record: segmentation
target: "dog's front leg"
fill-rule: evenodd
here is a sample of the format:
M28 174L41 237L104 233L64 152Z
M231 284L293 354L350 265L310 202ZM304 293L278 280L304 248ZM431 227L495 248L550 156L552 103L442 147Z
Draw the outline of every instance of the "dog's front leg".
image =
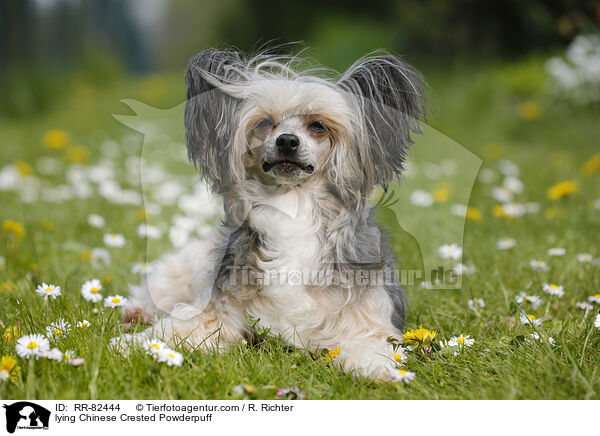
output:
M171 347L183 347L192 350L214 351L222 352L226 351L228 347L237 343L246 336L249 327L245 319L243 310L227 297L222 294L217 297L205 308L201 311L194 313L193 306L189 306L189 311L177 311L172 315L161 318L155 318L152 326L140 333L122 336L115 341L115 350L127 354L128 348L142 346L147 339L156 338L165 342Z

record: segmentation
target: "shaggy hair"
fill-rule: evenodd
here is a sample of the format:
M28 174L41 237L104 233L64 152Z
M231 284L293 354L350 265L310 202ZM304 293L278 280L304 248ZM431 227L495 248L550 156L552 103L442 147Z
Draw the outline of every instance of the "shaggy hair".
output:
M425 105L418 73L395 56L379 52L359 60L340 76L324 69L308 68L297 58L265 53L246 59L236 52L211 49L199 53L189 64L185 77L188 88L185 112L186 141L189 157L215 194L223 197L224 218L215 238L194 242L158 261L144 284L132 288L133 297L127 312L130 318L153 319L153 326L135 338L157 335L172 343L179 340L191 347L222 350L251 334L248 315L292 345L316 350L341 348L335 363L344 369L376 379L386 379L394 365L388 337L399 337L406 313L405 295L397 280L371 280L395 270L397 261L375 221L367 198L377 184L385 187L401 174L413 132L418 132ZM292 162L281 157L284 136L295 138ZM283 272L286 280L270 280L273 271Z

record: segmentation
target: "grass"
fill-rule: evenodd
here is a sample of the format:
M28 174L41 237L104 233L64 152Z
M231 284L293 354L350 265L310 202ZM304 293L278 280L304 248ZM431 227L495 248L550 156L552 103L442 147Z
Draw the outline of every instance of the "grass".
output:
M184 352L183 367L168 367L137 351L125 359L107 349L109 339L122 333L120 311L84 301L79 292L82 283L92 278L103 279L105 296L126 292L127 284L138 282L139 276L131 272L131 264L144 260L147 242L135 233L143 217L139 206L115 205L95 193L89 198L50 202L44 188L65 185L65 170L82 158L91 166L106 158L106 141L116 140L118 152L114 160L119 182L128 189L141 191L139 181L129 180L123 162L129 156L140 156L143 138L114 120L110 114L128 112L118 100L131 97L165 109L183 101L183 90L180 77L154 76L141 81L127 80L100 90L75 82L72 91L46 115L25 121L0 120L0 166L18 162L23 173L31 171L44 182L32 188L42 194L32 203L21 202L18 191L1 191L0 223L11 219L23 224L25 235L20 240L8 231L1 235L0 255L6 260L0 272L0 327L17 326L22 333L43 332L50 322L63 317L73 325L85 318L92 323L86 331L73 327L70 333L55 343L61 350L74 349L86 362L79 367L44 359L34 361L17 358L21 370L15 383L0 382L0 398L77 399L145 398L178 399L240 398L232 388L249 382L255 389L250 398L274 398L277 389L296 384L311 399L600 399L600 330L592 325L600 305L587 313L574 306L600 290L599 265L578 263L575 255L586 252L600 258L600 212L591 205L600 195L599 174L584 177L580 166L598 152L598 108L582 108L554 99L549 93L540 58L512 63L426 71L435 110L428 123L482 158L484 167L497 171L500 160L509 159L518 165L525 191L516 197L519 202L538 202L541 212L510 219L495 216L493 211L498 202L490 197L491 188L502 182L474 184L469 205L481 211L481 219L467 221L464 233L464 263L477 269L464 277L461 291L426 291L417 285L407 287L410 303L407 328L423 326L437 331L439 339L469 333L476 343L457 356L443 352L426 355L410 353L406 368L418 374L411 384L380 384L339 372L304 351L287 347L276 338L263 338L258 346L239 345L223 355ZM556 339L556 345L523 341L534 330L517 322L519 309L513 298L522 291L543 297L544 303L535 311L524 305L522 309L546 320L537 330ZM88 260L91 248L103 246L102 237L106 232L124 233L128 243L122 248L110 248L111 264L95 269ZM393 242L403 265L420 265L417 243L394 234ZM551 184L568 179L578 180L579 191L559 201L550 201L545 195ZM72 140L66 149L50 150L42 146L43 133L56 128L67 130ZM32 291L41 282L60 284L64 295L46 302ZM52 155L64 165L57 175L38 175L39 158ZM193 178L190 166L179 162L169 173L188 182ZM543 283L564 285L565 297L550 297L541 290ZM105 229L95 229L86 224L89 213L98 213L108 221ZM148 250L151 261L156 253L172 249L165 235ZM550 268L548 272L533 272L528 263L533 258L545 260ZM518 244L508 251L497 250L497 239L514 237ZM468 310L467 301L482 297L486 306L478 313ZM15 355L14 345L0 340L0 356ZM546 254L549 247L564 247L567 255L553 258ZM533 102L535 115L523 113L523 102ZM436 204L425 213L453 204L452 195L446 204ZM162 212L170 217L175 208L165 205ZM76 153L72 148L76 143L85 146Z

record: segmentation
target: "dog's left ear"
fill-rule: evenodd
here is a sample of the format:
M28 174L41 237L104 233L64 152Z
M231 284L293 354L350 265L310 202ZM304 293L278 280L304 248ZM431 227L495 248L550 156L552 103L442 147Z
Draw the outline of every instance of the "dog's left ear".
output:
M358 61L345 72L338 83L356 105L354 109L362 113L364 118L362 138L358 138L361 164L370 185L380 184L385 185L401 173L406 157L408 146L412 144L411 132L420 133L419 120L425 116L425 101L419 73L397 57L388 54L364 58Z

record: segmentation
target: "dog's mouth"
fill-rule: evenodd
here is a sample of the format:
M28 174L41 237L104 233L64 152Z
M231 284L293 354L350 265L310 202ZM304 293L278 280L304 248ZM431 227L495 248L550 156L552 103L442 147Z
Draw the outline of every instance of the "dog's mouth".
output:
M280 160L282 161L268 162L263 162L262 168L265 173L271 173L277 176L290 177L297 177L303 174L307 174L309 175L314 173L314 166L309 164L310 165L303 165L297 162L289 160Z

